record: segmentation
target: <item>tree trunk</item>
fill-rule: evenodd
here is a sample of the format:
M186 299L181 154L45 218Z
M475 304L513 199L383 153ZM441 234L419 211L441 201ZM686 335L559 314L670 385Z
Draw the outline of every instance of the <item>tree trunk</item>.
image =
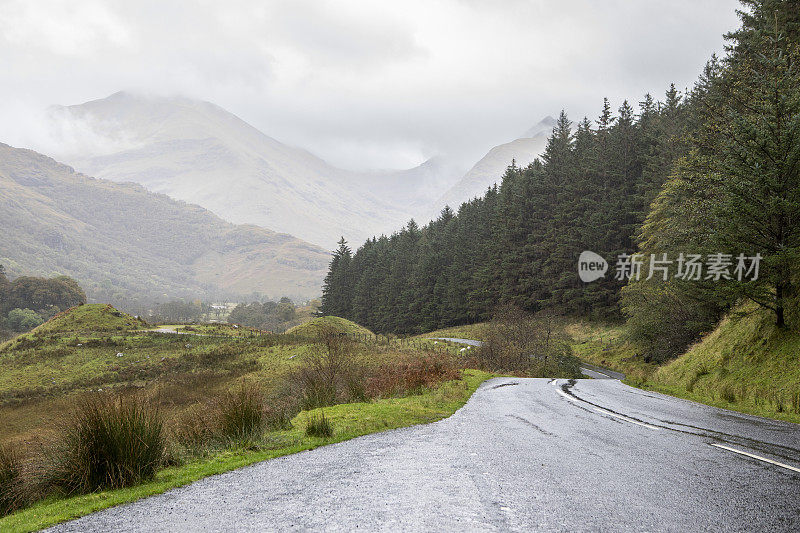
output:
M780 328L785 328L784 305L784 297L785 291L783 282L779 282L776 287L776 326Z

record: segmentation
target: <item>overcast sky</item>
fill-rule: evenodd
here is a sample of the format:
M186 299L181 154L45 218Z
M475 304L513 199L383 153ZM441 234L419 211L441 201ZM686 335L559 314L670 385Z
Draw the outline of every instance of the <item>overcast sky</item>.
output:
M608 96L616 109L625 97L636 102L648 91L660 97L671 81L681 88L690 87L710 54L723 51L722 34L738 26L734 0L597 0L425 0L273 1L253 0L197 1L0 0L0 141L19 146L43 146L39 111L51 104L77 104L123 90L169 95L180 94L217 103L280 141L305 148L341 167L409 168L440 152L468 159L497 144L515 138L544 116L566 108L571 118L597 117L603 96Z

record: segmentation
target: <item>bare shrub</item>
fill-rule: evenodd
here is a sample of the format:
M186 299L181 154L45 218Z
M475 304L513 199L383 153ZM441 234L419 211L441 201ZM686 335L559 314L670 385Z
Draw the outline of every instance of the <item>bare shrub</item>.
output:
M356 345L351 339L332 328L320 327L317 336L317 342L313 345L311 353L307 355L302 365L288 377L290 392L297 398L302 409L312 409L351 400L364 395L359 377L364 371L355 361Z
M487 330L483 344L476 352L476 362L479 367L493 371L522 372L530 375L572 377L579 375L579 361L572 354L568 336L559 318L548 314L531 315L515 307L506 305L498 308Z

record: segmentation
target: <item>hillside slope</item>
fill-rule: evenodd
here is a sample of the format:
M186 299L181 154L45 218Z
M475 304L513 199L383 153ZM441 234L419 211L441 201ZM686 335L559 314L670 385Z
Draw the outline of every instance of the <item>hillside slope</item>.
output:
M571 325L569 331L574 340L574 352L583 360L625 373L626 381L634 385L716 406L764 416L800 422L800 334L796 330L776 328L771 314L751 304L736 308L718 326L679 357L661 365L645 362L636 346L627 341L624 326L582 322Z
M183 296L246 294L256 291L272 296L312 297L318 295L329 257L325 250L288 235L253 226L237 226L226 222L204 209L149 192L139 185L95 179L77 173L71 168L30 150L18 149L0 143L0 262L12 276L24 274L44 275L65 274L78 279L89 297L117 304L141 298L162 299Z
M86 174L116 181L130 181L144 185L149 190L203 206L226 220L236 223L251 223L288 233L329 248L343 235L350 241L360 241L376 233L390 230L406 221L410 212L404 205L376 192L365 184L391 176L362 175L333 167L307 151L282 144L215 104L177 97L165 98L117 93L106 98L68 107L53 107L52 112L56 124L66 125L85 142L84 148L65 156L65 161Z
M649 384L666 391L676 391L687 397L726 407L800 421L800 337L800 333L789 329L783 330L776 328L772 314L750 305L734 312L722 321L718 327L680 357L658 368L649 380Z

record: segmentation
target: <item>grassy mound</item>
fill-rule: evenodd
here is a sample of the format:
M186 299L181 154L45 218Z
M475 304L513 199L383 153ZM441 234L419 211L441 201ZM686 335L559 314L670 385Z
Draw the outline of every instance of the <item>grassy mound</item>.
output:
M682 356L658 368L649 379L650 384L666 392L677 391L690 398L721 406L798 421L800 412L800 332L779 329L774 326L774 318L764 310L749 306L740 309L721 322L718 328L692 347Z
M333 316L325 316L316 318L303 324L296 326L286 331L287 334L312 337L316 336L322 328L331 328L342 333L365 335L374 335L371 331L366 328L346 319Z
M0 345L0 354L11 350L38 347L49 344L58 343L60 339L66 339L67 335L82 334L108 334L114 332L120 333L132 330L137 330L148 326L145 321L119 311L107 304L88 304L70 308L56 315L48 321L27 333L18 336Z
M119 311L107 304L87 304L71 308L56 315L48 321L30 332L31 334L40 333L52 334L57 333L82 332L121 331L141 328L148 325L142 320Z

